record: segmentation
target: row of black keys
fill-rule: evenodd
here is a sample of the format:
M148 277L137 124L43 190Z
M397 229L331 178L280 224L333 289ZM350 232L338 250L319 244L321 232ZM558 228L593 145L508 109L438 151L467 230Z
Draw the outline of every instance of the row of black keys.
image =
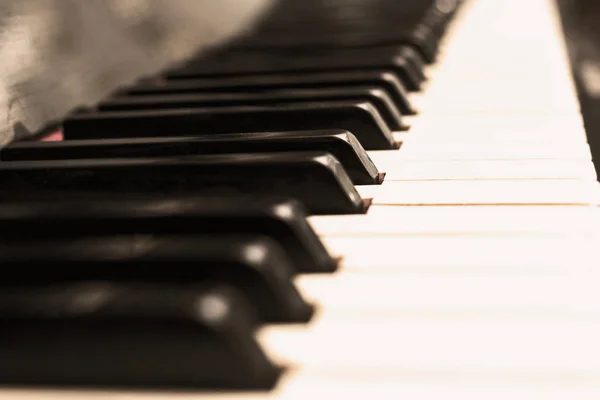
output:
M0 262L5 272L0 291L0 383L132 386L192 386L198 388L269 389L276 383L283 369L270 361L254 339L255 328L264 323L305 323L311 319L314 309L297 291L292 279L298 274L330 273L336 270L339 261L329 254L307 221L307 213L300 203L290 200L225 197L220 198L160 196L91 202L71 200L48 202L4 203L0 209Z
M190 386L196 388L270 389L282 374L282 367L273 364L254 340L254 328L263 323L302 323L310 320L315 308L300 296L291 280L297 273L326 273L335 271L338 261L332 258L306 220L309 214L344 214L365 212L368 205L355 190L354 184L381 184L383 177L363 149L397 149L390 131L405 128L400 116L414 113L403 89L418 90L424 79L423 66L434 59L434 49L447 19L430 7L426 26L396 42L287 54L278 49L266 52L259 46L278 47L265 39L275 26L263 27L263 34L211 59L196 60L166 74L165 79L144 81L101 103L96 110L84 110L64 122L64 143L17 143L2 150L0 166L0 263L14 274L4 279L0 296L0 383L132 386ZM384 25L389 32L412 32Z
M270 64L280 66L285 65L290 70L299 68L286 57L301 52L313 54L318 52L327 53L334 49L364 49L380 47L405 45L415 49L426 62L433 62L437 54L437 48L446 28L448 20L457 8L461 0L348 0L342 1L320 0L307 0L301 1L279 0L266 17L262 19L251 35L245 35L224 50L188 62L185 68L178 69L174 75L196 74L199 70L203 73L215 76L234 73L262 70L265 64L263 56L242 58L240 53L232 50L241 50L246 56L253 51L261 52L268 50Z
M399 148L392 135L393 130L405 129L400 115L414 113L406 97L404 85L416 90L424 78L421 46L407 46L400 43L394 46L338 49L319 54L293 56L297 72L285 73L286 67L270 62L269 53L262 53L262 73L256 70L237 76L214 78L201 68L184 67L185 75L172 70L164 81L142 82L99 104L95 111L82 111L63 122L63 133L68 143L27 145L5 150L0 156L4 160L41 160L45 162L3 163L0 167L0 183L5 189L0 199L9 200L59 197L65 191L82 196L94 196L109 191L124 193L191 193L208 195L226 191L242 194L274 194L298 198L306 204L312 213L324 214L365 212L364 205L338 161L348 169L354 184L381 183L381 177L360 147L370 150ZM224 134L261 131L271 133L231 139ZM340 128L353 133L360 144L349 133L343 138L331 136L331 130ZM122 139L114 141L76 143L73 139L108 139ZM302 138L285 133L300 130L321 131L303 134ZM172 136L199 136L196 143ZM160 139L126 140L125 138L172 137L166 141ZM277 154L290 149L303 152L296 154ZM47 161L58 159L83 159L78 161ZM230 54L245 54L233 49ZM338 156L337 160L322 151ZM281 73L274 75L273 67ZM445 20L436 20L441 26Z
M369 73L353 72L351 80L343 81L346 86L332 89L325 82L319 89L278 91L256 94L133 96L120 97L101 103L98 111L80 113L65 121L63 128L66 141L60 145L47 143L16 145L5 150L0 157L4 160L42 160L82 158L136 157L132 160L63 162L7 163L0 165L0 183L6 188L0 198L23 199L44 195L50 198L65 190L78 192L85 188L88 195L111 190L132 192L199 191L205 194L224 187L235 188L240 192L263 191L302 197L313 213L352 213L364 211L362 204L335 160L321 152L333 152L350 170L364 170L353 177L356 184L377 183L381 177L370 164L361 146L367 149L398 149L391 132L402 127L400 110L383 88L389 73L377 72L372 74L383 82L380 87L365 86L370 82L359 81L359 86L352 87L353 79ZM231 138L226 134L257 131L270 132L262 135ZM332 135L338 127L352 132L360 144L349 134L344 140ZM229 153L218 157L171 158L176 155L216 154ZM280 155L273 152L293 150L300 151L318 151L312 154ZM196 143L171 138L175 136L199 136ZM304 129L320 132L292 136L285 133ZM233 156L232 153L253 153L257 152L274 154L257 156ZM120 141L89 142L93 138L119 138ZM248 79L252 82L272 80L272 76ZM321 74L307 74L303 79L321 78ZM282 76L277 82L288 82L293 76ZM343 75L328 74L333 81ZM144 138L143 142L131 140L133 136ZM302 179L313 171L311 180ZM181 86L176 82L162 87ZM170 139L144 139L165 136ZM256 106L262 102L277 104ZM139 159L153 156L153 161ZM85 139L84 143L72 139ZM265 173L265 169L278 172Z

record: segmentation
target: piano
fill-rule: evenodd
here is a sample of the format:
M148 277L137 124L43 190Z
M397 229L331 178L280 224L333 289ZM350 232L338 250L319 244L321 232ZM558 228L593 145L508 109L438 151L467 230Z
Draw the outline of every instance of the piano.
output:
M64 120L60 141L14 143L0 151L0 258L5 274L0 289L0 398L4 400L87 399L107 400L372 398L377 399L597 399L600 393L600 299L597 248L600 232L600 192L572 79L557 9L553 0L392 0L368 2L282 2L252 36L119 90L93 108L80 109ZM301 38L294 34L294 23L315 26Z

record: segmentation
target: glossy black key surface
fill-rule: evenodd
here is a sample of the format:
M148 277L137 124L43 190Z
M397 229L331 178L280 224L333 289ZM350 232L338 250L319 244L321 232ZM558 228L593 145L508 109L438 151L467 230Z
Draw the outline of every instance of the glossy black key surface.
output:
M240 38L235 47L248 48L274 48L371 47L385 45L410 45L419 50L428 61L434 61L438 38L433 31L421 22L434 4L434 1L363 0L348 2L334 2L327 0L305 0L301 2L288 0L278 2L267 17L263 18L253 35ZM427 27L427 31L420 29Z
M295 153L282 153L165 157L152 158L39 161L0 162L0 200L58 199L67 195L91 200L99 196L180 194L209 195L227 194L232 195L272 195L298 199L314 214L353 214L366 212L365 204L338 160L328 153L320 152Z
M240 134L208 135L192 137L113 139L85 140L70 140L54 142L24 142L14 143L0 150L0 160L9 161L40 160L56 160L122 157L147 157L216 154L253 153L265 153L291 151L326 151L338 159L354 183L358 185L378 184L382 183L384 174L379 172L356 138L348 132L339 130L324 131L256 133Z
M427 62L421 54L414 48L409 46L404 46L406 47L401 47L398 51L398 56L403 58L409 65L418 77L421 82L427 81L427 77L425 74L425 70ZM412 87L407 89L412 91L421 90L420 84L418 88Z
M425 78L423 72L424 60L411 46L392 47L356 49L295 49L289 52L284 49L268 51L252 50L228 50L210 53L190 61L186 64L170 71L164 75L169 79L192 79L204 77L220 77L250 75L279 74L284 73L292 74L354 71L389 71L411 91L419 90L421 84Z
M269 360L254 338L255 319L247 301L234 288L188 284L124 284L83 282L70 284L15 286L0 286L0 385L83 386L118 388L165 388L266 390L274 387L283 371Z
M325 105L329 102L344 101L368 102L377 110L391 130L405 130L406 126L402 122L401 114L385 91L376 88L366 87L353 87L351 88L305 89L272 91L267 93L221 93L170 95L127 96L114 97L100 103L95 109L102 111L120 111L187 108L200 108L275 105L281 105L301 103L321 103Z
M255 308L261 321L295 323L310 321L314 309L302 299L292 281L293 269L289 257L277 242L267 237L222 235L200 236L117 235L108 237L83 236L77 239L57 238L0 242L0 265L14 272L9 278L3 280L2 285L13 284L21 285L46 284L61 282L91 281L202 284L208 282L230 285L240 290Z
M212 78L181 80L169 80L165 82L143 81L132 87L122 90L119 94L138 95L190 94L213 93L262 93L279 90L290 89L318 89L364 87L378 88L384 91L403 114L408 115L416 113L408 99L404 85L391 71L342 72L287 74L273 74L253 76L237 76L222 78Z
M433 33L440 39L445 34L448 24L461 6L462 0L437 0L421 20L421 24L422 24L430 28Z
M161 196L97 199L86 201L74 200L71 195L52 202L36 200L24 202L1 203L0 210L0 241L11 241L40 240L51 238L76 239L80 237L111 237L115 235L216 235L228 234L265 236L277 241L289 256L296 272L309 273L322 273L335 272L338 262L329 254L308 222L306 210L297 201L247 198L237 196L212 198L189 196L159 195Z
M300 48L301 50L312 49L331 49L351 47L361 48L374 48L381 47L388 48L395 45L399 50L407 46L413 48L427 64L431 64L435 62L437 58L438 48L438 39L433 31L427 26L422 25L415 28L413 31L407 32L399 40L384 41L376 43L351 43L354 39L349 37L327 43L323 42L320 37L307 35ZM235 44L236 49L247 51L249 50L274 51L281 49L289 50L294 48L299 42L295 36L278 36L273 34L257 38L247 37Z
M397 145L389 128L375 108L368 103L358 102L332 102L327 104L309 103L281 106L209 108L168 109L141 111L95 112L73 115L63 123L63 132L65 140L119 138L186 136L194 136L208 134L242 133L340 129L349 131L357 137L363 147L368 150L396 149Z

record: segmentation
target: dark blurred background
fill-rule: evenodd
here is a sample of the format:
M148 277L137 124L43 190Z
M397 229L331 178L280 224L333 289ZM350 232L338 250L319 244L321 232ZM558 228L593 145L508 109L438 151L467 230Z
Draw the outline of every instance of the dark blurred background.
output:
M574 78L576 83L588 137L597 171L600 167L600 0L558 0L569 51Z

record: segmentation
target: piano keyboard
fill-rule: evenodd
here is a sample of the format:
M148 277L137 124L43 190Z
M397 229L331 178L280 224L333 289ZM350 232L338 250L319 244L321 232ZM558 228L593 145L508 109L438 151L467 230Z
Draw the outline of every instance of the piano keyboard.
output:
M380 176L348 168L356 193L370 205L366 213L317 212L307 220L331 255L342 258L336 269L323 260L321 273L312 273L295 257L290 268L301 269L292 279L302 299L317 306L309 321L273 322L262 323L253 333L259 345L274 364L286 367L271 388L184 390L41 389L27 386L7 387L0 391L0 399L100 399L105 400L374 398L379 399L597 399L600 391L599 300L596 248L600 232L600 193L573 85L555 5L552 0L473 0L462 3L442 40L436 63L425 66L422 90L406 94L417 114L401 117L408 130L392 129L390 135L402 146L397 150L382 140L366 151L378 171L386 173L382 183L355 182ZM158 151L142 157L159 156L176 143L163 138L140 138L135 126L153 127L138 118L122 129L105 115L118 115L110 108L93 117L81 112L65 123L65 142L47 145L59 149L69 143L80 143L86 160L63 161L74 156L67 147L60 153L27 151L46 144L18 143L4 150L0 179L10 185L10 171L54 183L52 175L35 175L45 164L23 168L18 160L54 158L63 171L83 165L109 165L93 151L119 155L111 146L129 146L154 140ZM198 312L206 320L223 324L235 303L217 295L207 295ZM329 93L340 104L338 117L355 118L364 91ZM301 130L330 130L330 148L343 158L346 150L332 137L339 133L323 110L322 123L302 122ZM320 152L307 162L331 186L339 164L324 172L317 165L332 165ZM112 243L75 242L98 250L92 258L118 244L117 235ZM180 364L202 370L221 363L209 358ZM372 138L378 124L364 118L354 125L358 130L372 128L364 137ZM256 241L253 261L263 264L268 245ZM29 353L29 362L61 368L61 359L41 359ZM283 220L291 220L297 211L285 205L273 211ZM221 151L211 162L241 172ZM34 256L4 246L9 255L2 263ZM159 203L131 214L160 213L171 203ZM10 384L11 372L11 365L0 362L0 381ZM37 192L23 185L13 187L31 201ZM318 203L324 201L315 193L298 192L299 198ZM16 297L0 293L0 315L11 315L1 303ZM43 237L56 228L42 223L36 235ZM131 100L116 98L105 103L119 108ZM303 113L288 113L291 122L299 115L316 115L305 106ZM268 373L257 367L242 380ZM301 139L287 139L290 147L306 146ZM85 230L86 222L109 230L90 220L71 225ZM64 253L48 252L48 260L60 260ZM374 96L382 100L378 107L385 109L393 99ZM302 191L311 190L311 182L297 181ZM84 148L86 144L107 146L102 151ZM0 214L3 223L10 223L10 210ZM218 95L204 95L202 102L217 101ZM180 108L163 105L177 115L184 115ZM294 174L282 165L283 180ZM104 293L91 291L87 302ZM150 254L175 259L164 251ZM94 139L72 141L85 136L90 131ZM271 151L284 149L274 140ZM116 127L105 135L99 127ZM119 162L138 165L131 157ZM152 115L151 105L139 115ZM198 164L182 164L191 172ZM174 301L170 293L163 294L166 302ZM313 96L299 85L302 96ZM218 210L218 206L208 203L205 209ZM275 101L262 96L255 101ZM143 166L158 162L149 158ZM276 279L286 281L284 271ZM45 260L29 261L43 266ZM439 1L439 7L454 3ZM64 179L55 184L69 186ZM151 353L144 362L153 363ZM27 371L19 362L15 368Z

